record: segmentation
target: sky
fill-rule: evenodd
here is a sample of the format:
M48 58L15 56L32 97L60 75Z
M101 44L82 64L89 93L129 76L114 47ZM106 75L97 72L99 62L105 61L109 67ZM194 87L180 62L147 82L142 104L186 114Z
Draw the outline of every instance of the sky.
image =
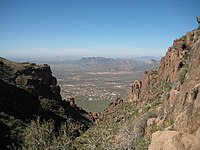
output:
M0 0L0 56L7 57L23 57L32 56L34 57L45 56L111 56L115 57L154 56L163 56L166 52L168 47L172 45L174 39L179 38L187 32L197 28L196 15L200 16L200 0Z

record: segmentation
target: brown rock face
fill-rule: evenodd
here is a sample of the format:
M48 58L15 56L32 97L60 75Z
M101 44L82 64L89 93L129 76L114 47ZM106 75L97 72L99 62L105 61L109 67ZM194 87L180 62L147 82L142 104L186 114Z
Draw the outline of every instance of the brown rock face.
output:
M89 115L92 121L95 122L99 119L100 115L100 113L96 112L89 112Z
M179 56L178 58L174 57L175 58L171 57L171 61L176 65L172 65L168 67L174 68L171 77L168 73L169 80L172 84L172 88L169 92L169 96L164 101L164 108L171 111L165 111L166 115L173 115L175 122L175 128L180 131L188 133L195 134L198 129L200 125L200 97L199 91L200 83L200 30L194 30L193 32L187 33L185 37L178 40L176 42L186 45L186 49L183 49L183 46L178 48L178 52ZM162 68L164 69L159 70L159 77L162 72L166 72L166 69ZM171 55L175 54L171 51Z
M183 141L187 139L185 134L187 133L187 138L191 133L191 136L195 136L199 137L200 125L200 59L200 30L198 29L187 33L187 34L179 39L174 40L173 45L169 48L164 57L160 60L160 66L156 70L147 72L147 70L144 75L141 85L139 81L133 82L132 89L128 97L128 101L135 102L140 113L144 113L150 110L157 112L156 125L157 129L166 128L166 129L175 130L179 133L174 134L168 137L171 139L178 136L179 139ZM183 147L179 146L180 149L187 149L187 146ZM184 138L179 137L179 136L183 134ZM165 136L164 132L160 137ZM164 139L159 138L160 141ZM171 144L177 145L175 144L172 142Z
M66 97L64 100L69 103L70 106L72 107L76 107L76 103L74 98L72 97Z
M154 133L152 137L152 141L149 147L149 150L199 150L200 148L200 142L198 138L192 135L184 133L180 133L175 131L158 131Z
M175 130L179 132L168 138L172 142L167 145L173 145L170 149L200 149L197 145L199 146L199 140L197 143L197 139L199 139L200 123L200 66L200 30L195 30L188 33L180 39L175 40L173 46L169 48L168 52L166 54L162 59L160 63L160 67L158 68L157 75L155 79L155 83L159 88L158 90L154 90L153 93L157 93L161 95L160 104L163 104L160 106L162 114L159 115L161 124L157 124L157 126L162 126L163 123L170 122L171 130ZM161 144L165 135L163 132L157 140L160 144L153 141L151 142L157 145L162 145L160 149L165 149L162 144ZM148 97L151 97L150 93L144 100L144 104L148 104ZM173 144L172 140L176 139ZM193 139L193 143L190 139L189 138ZM184 143L188 143L185 146ZM150 149L153 149L150 145Z
M200 96L199 92L200 78L200 30L195 30L188 33L181 38L174 41L173 46L169 48L167 53L162 59L159 67L156 71L150 72L146 72L144 76L143 85L141 89L141 95L138 101L142 101L142 105L139 107L142 109L146 106L150 105L150 108L156 107L160 104L164 105L163 106L163 118L167 120L172 117L175 122L175 128L180 131L188 133L195 134L198 129L200 125L200 113Z
M129 94L127 98L128 103L129 102L133 102L137 105L139 102L138 101L140 98L141 94L142 82L138 80L134 80L132 83L132 89Z

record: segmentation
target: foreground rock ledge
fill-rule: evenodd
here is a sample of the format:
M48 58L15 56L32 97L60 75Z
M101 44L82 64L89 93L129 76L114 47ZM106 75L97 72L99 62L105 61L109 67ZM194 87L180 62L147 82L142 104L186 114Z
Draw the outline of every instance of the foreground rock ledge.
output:
M156 131L152 136L152 141L149 147L149 150L200 150L200 140L196 137L190 134L182 133L175 131Z

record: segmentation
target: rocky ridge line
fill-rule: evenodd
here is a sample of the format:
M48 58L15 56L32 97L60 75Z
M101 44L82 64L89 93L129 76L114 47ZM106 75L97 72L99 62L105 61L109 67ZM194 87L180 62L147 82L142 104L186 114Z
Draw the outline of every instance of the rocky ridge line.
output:
M150 110L153 110L157 112L157 118L150 118L147 122L146 132L148 132L148 126L155 122L157 129L163 129L167 131L158 131L154 133L151 144L149 148L151 150L170 149L169 145L174 145L173 149L177 150L178 149L186 150L191 149L200 149L200 80L200 30L198 29L187 33L187 34L179 39L174 40L173 44L168 50L165 56L161 59L159 68L157 70L146 72L144 73L144 77L142 81L133 81L132 89L127 97L127 101L135 103L140 113L146 112ZM168 137L168 142L165 141L164 137ZM194 139L189 141L189 138ZM151 121L152 123L147 124Z
M47 120L51 119L55 122L55 126L59 128L62 122L71 121L74 125L74 130L69 132L71 132L73 136L79 136L81 132L83 132L89 128L93 123L90 114L84 110L76 106L74 99L65 100L61 98L60 91L60 87L57 83L57 79L53 76L49 65L45 64L41 65L37 65L33 63L23 62L25 63L18 63L7 60L3 58L0 58L0 111L3 116L8 115L20 120L25 123L29 123L33 119L40 117L40 120ZM10 131L6 131L10 129L4 124L5 123L0 122L1 129L8 132L0 134L0 141L0 145L5 148L8 143L4 142L5 138Z

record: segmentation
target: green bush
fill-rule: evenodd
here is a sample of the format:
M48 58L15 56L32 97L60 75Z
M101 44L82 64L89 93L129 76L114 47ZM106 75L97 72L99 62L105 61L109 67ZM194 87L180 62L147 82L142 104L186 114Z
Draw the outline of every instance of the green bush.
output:
M169 123L169 125L173 125L174 123L174 119L172 118L170 118Z
M158 130L157 124L154 122L151 126L150 133L152 134Z
M179 80L181 84L183 84L185 77L185 76L187 72L187 68L181 68L178 74L178 78L177 76L178 82Z
M172 87L172 83L167 81L166 80L163 84L163 93L169 92L170 91Z
M197 97L198 92L198 88L193 88L190 93L192 100L196 99Z
M138 150L148 150L148 148L151 142L151 140L149 136L145 136L147 137L142 137L136 140L131 147L131 149Z

